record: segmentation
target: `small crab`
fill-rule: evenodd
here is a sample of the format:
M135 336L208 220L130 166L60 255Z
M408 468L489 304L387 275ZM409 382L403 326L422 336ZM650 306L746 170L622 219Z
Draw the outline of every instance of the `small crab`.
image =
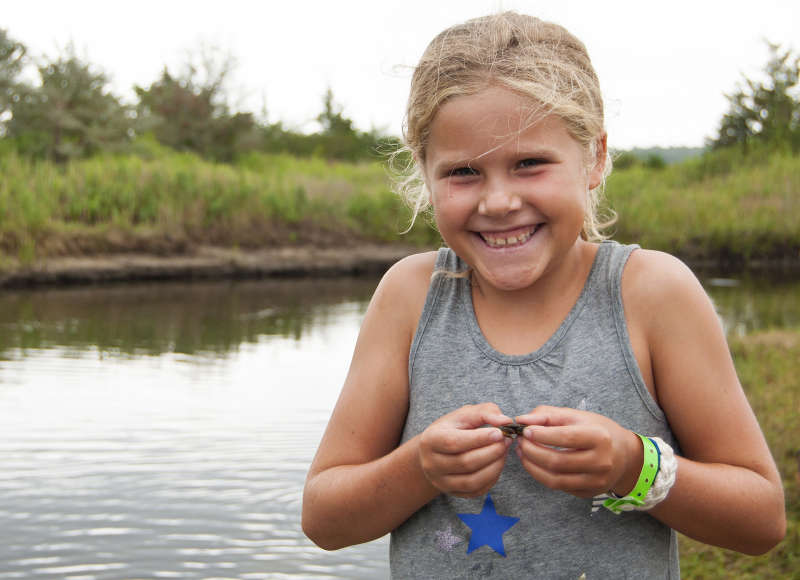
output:
M527 426L525 425L514 422L504 425L498 427L503 433L505 437L511 438L515 438L522 435L524 428Z

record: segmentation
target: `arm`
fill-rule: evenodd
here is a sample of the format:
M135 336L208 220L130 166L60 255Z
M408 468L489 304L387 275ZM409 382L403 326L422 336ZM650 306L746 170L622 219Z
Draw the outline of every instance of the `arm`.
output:
M408 405L407 362L415 325L423 306L427 287L426 270L429 278L432 268L430 257L413 256L398 263L388 271L376 290L364 319L346 380L307 477L303 499L302 523L305 533L316 543L325 549L334 549L380 537L404 521L408 516L438 493L423 475L417 457L416 440L398 447Z
M634 251L623 274L623 295L627 322L644 380L659 402L682 449L675 484L666 500L648 512L677 531L704 542L752 554L767 552L785 535L785 512L781 482L767 445L740 385L720 325L710 301L692 273L676 259L658 252ZM542 407L516 420L535 426L527 428L519 449L524 465L534 478L551 487L586 497L612 489L623 495L633 487L642 465L642 447L636 436L605 417L575 410ZM561 453L544 445L568 447L579 453Z
M785 508L780 477L762 433L739 382L721 326L711 303L694 275L679 261L665 254L639 251L633 253L623 281L623 293L629 326L639 325L649 346L652 372L658 400L685 455L678 459L677 481L666 500L651 510L651 514L678 531L704 542L751 554L764 553L776 545L785 535Z
M346 381L306 480L303 501L302 526L309 538L325 549L334 549L378 538L394 529L443 490L469 495L491 484L499 475L508 445L497 429L474 429L485 422L499 425L510 420L489 404L461 409L436 421L422 434L398 446L408 408L408 357L411 343L424 302L433 266L433 255L423 254L402 260L388 272L377 289L364 320Z

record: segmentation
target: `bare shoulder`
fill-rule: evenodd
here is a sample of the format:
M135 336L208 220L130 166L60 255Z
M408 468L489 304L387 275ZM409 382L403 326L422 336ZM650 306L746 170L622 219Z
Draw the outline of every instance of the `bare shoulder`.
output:
M661 299L675 292L689 292L699 289L703 291L695 275L687 265L677 258L667 253L652 250L638 249L632 253L623 273L623 288L628 288L640 299L644 300L653 299Z
M626 311L640 323L679 322L673 318L676 314L701 313L714 316L713 307L701 284L689 267L676 257L663 252L640 249L631 254L622 276L622 290Z
M413 254L403 258L397 262L385 273L381 285L388 284L393 287L399 286L406 290L410 290L410 286L417 286L421 284L426 290L436 261L437 252L433 251Z
M423 308L436 258L436 252L427 252L408 256L395 263L384 275L375 292L370 308L379 310L386 316L393 318L395 322L404 321L414 328Z

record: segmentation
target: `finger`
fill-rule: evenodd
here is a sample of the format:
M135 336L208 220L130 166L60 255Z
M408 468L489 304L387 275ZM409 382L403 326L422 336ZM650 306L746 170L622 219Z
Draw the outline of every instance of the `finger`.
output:
M440 473L455 474L460 474L475 473L504 458L511 444L511 440L507 438L503 438L503 440L493 444L473 449L461 454L438 454L434 455L433 460L435 467Z
M608 489L604 478L591 473L581 472L570 472L564 473L551 471L534 462L529 460L521 453L520 458L525 470L537 481L549 488L566 492L581 497L590 497L599 493L603 493Z
M426 436L425 443L434 453L456 455L462 454L472 450L488 446L502 441L504 437L500 429L490 428L459 429L443 428L430 431Z
M516 417L516 422L527 425L556 426L571 425L585 421L586 412L566 407L540 406L526 414Z
M498 426L512 422L512 419L502 413L495 403L481 403L483 404L465 406L453 413L454 427L461 429L474 429L486 425Z
M443 488L447 489L449 494L465 497L472 497L484 494L490 490L496 483L505 464L505 455L496 461L491 463L480 470L472 473L464 474L453 474L442 477L441 480Z
M556 449L525 441L521 441L518 446L519 451L524 459L542 469L554 474L569 473L592 473L604 471L604 466L599 463L597 454L592 451L569 449Z
M533 425L525 428L523 436L526 440L543 445L573 449L592 449L610 444L610 436L607 431L593 426L546 426Z

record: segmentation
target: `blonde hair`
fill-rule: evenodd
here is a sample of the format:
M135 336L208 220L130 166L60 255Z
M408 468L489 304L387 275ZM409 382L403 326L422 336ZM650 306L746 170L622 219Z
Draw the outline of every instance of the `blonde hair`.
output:
M404 146L399 153L410 153L410 160L402 178L398 180L398 190L412 209L413 218L430 207L429 194L422 178L421 164L425 161L431 124L440 107L454 96L473 95L492 85L506 88L531 99L536 118L552 113L561 118L572 137L578 141L586 153L587 170L598 161L598 144L605 133L603 103L598 79L583 43L561 26L514 12L505 12L471 20L444 30L430 42L413 73L403 132ZM613 212L604 222L598 216L602 195L602 184L588 193L581 238L594 241L604 239L601 230L615 222ZM606 152L605 176L611 171L611 160Z

